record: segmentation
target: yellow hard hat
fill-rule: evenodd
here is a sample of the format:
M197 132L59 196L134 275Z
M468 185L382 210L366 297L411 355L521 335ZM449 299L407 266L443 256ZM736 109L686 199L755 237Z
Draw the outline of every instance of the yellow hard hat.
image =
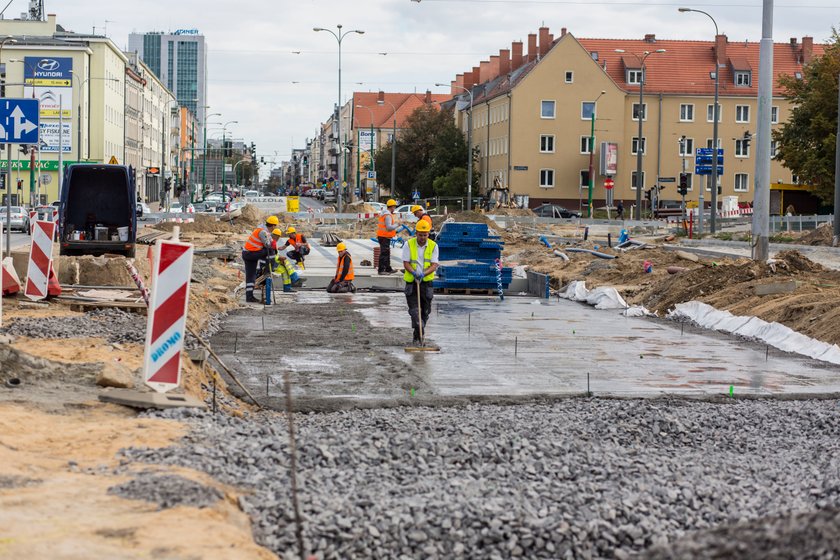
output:
M431 225L426 220L422 220L417 223L416 228L416 232L423 232L427 233L431 231Z
M283 235L282 229L276 228L271 232L273 236L274 235L278 236L278 237Z
M411 207L411 212L413 213L419 210L423 210L423 208L422 207L418 205L415 205Z
M292 234L296 233L296 229L294 228L295 227L289 226L286 232L288 234Z
M397 202L393 199L389 199L386 204L387 207L396 206L397 206Z
M346 245L344 242L340 242L336 247L337 252L345 251L346 249Z
M266 224L275 226L279 224L279 220L277 216L271 215L266 220Z

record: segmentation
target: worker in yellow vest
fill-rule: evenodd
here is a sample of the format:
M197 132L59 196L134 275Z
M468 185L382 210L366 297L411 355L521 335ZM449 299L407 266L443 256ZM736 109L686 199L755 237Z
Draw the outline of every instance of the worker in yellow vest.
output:
M396 272L391 266L390 248L392 239L396 236L396 231L400 225L394 213L398 203L393 199L389 199L386 204L387 209L380 214L378 219L377 238L380 248L378 267L378 274L382 275Z
M245 282L246 302L253 303L258 303L258 301L254 296L254 285L256 280L258 263L260 261L266 261L270 253L276 246L276 242L279 237L275 237L273 233L270 233L279 223L278 217L272 215L267 218L264 227L255 228L246 241L242 251L242 257L245 269Z
M432 227L426 220L417 221L415 236L409 240L402 248L402 257L404 268L405 293L414 332L414 337L413 341L415 345L422 343L420 332L421 320L424 336L426 331L426 324L431 311L431 305L433 297L433 281L435 277L435 272L439 265L439 253L437 244L428 238ZM418 303L417 291L420 295Z
M338 254L338 260L335 275L327 288L327 292L332 293L345 293L350 292L355 293L356 289L352 281L354 280L354 272L351 255L347 250L345 242L341 242L336 247Z

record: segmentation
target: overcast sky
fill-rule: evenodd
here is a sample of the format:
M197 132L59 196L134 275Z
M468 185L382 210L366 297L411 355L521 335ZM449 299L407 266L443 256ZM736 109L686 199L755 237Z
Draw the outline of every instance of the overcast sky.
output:
M683 3L676 1L442 0L256 0L235 2L214 0L110 0L102 3L78 0L45 0L46 13L57 13L58 22L70 31L106 33L120 48L127 48L128 33L196 28L207 38L209 74L208 95L211 112L222 112L224 121L240 121L231 127L237 137L257 143L258 154L286 159L292 147L302 147L328 116L337 99L337 43L330 34L313 32L312 27L362 29L365 35L350 34L342 43L343 100L354 91L422 92L429 88L440 93L448 91L432 84L449 80L518 39L527 42L527 35L545 23L557 37L564 26L577 37L640 38L651 32L661 39L713 39L714 26L703 14L678 14L679 5L708 11L731 41L761 40L761 0L719 0ZM776 0L773 36L776 43L810 34L818 43L830 39L832 26L840 25L840 4L835 0ZM4 17L16 17L28 8L28 0L13 0Z

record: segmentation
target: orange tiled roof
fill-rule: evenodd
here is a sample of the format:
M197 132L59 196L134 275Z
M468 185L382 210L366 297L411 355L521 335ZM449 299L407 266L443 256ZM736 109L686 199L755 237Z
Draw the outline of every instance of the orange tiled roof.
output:
M665 49L665 53L651 54L646 61L646 76L645 91L652 93L714 95L714 80L709 76L714 70L714 56L715 43L711 41L657 40L652 43L644 40L614 39L591 39L581 38L579 42L589 53L598 52L598 64L603 66L606 61L607 74L624 90L638 91L638 86L626 84L623 59L627 60L631 68L639 64L630 53L641 55L646 51ZM721 95L758 96L759 42L728 42L725 47L725 54L721 57L719 82ZM801 44L775 43L773 51L774 79L774 94L782 93L777 80L780 74L792 75L803 70L800 61ZM733 69L743 70L752 69L751 83L749 87L735 86ZM813 57L821 56L824 52L824 45L814 43L813 48ZM623 49L627 53L616 53L615 49Z
M370 127L372 114L374 128L392 128L394 111L391 105L396 108L396 128L403 128L406 119L419 107L425 104L426 93L384 93L385 104L378 106L379 92L353 92L353 128L365 128ZM447 94L431 94L430 98L434 104L444 102L452 97ZM372 109L357 108L358 104Z

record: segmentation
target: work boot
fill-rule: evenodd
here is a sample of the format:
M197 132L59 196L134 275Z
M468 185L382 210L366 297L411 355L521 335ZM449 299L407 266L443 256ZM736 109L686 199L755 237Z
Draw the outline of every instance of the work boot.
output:
M291 284L285 284L283 287L283 292L286 293L292 293L296 291L293 289Z
M246 303L259 303L259 300L251 295L250 295L246 297Z

